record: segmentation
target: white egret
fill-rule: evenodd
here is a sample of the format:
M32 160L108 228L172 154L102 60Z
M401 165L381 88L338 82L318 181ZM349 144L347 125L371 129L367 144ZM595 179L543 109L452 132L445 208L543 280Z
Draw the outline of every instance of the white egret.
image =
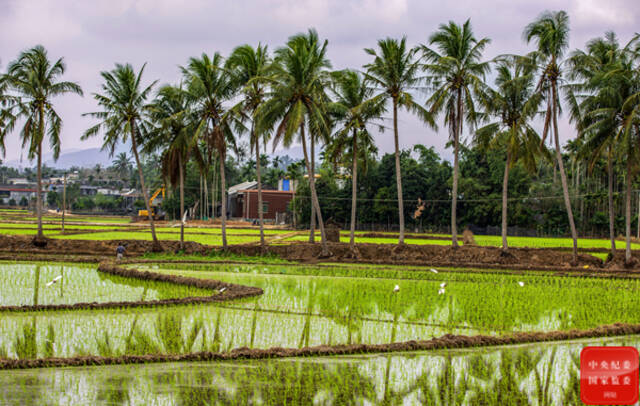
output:
M522 281L518 281L518 283L520 287L524 287L525 283Z
M444 282L440 284L440 288L444 288L443 289L446 287L447 283L445 282Z
M225 287L221 287L223 288L219 289L219 293L224 293L222 292L226 291L227 288Z
M440 295L445 294L445 290L446 289L442 288L440 290L439 288L438 294Z
M431 268L430 271L437 274L439 272L435 269Z
M393 290L394 294L395 293L399 292L400 288L399 285L395 285L394 289Z
M58 276L51 281L46 284L46 287L48 287L56 283L61 279L62 279L62 275L60 275Z

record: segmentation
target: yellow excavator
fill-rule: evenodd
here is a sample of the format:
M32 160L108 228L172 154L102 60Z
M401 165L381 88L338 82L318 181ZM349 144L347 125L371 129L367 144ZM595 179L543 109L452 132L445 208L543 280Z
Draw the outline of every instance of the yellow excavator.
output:
M156 212L156 208L153 204L154 200L161 194L163 199L165 198L165 187L163 186L158 188L151 197L149 201L149 205L151 208L151 214L155 220L161 220L164 215L160 215ZM141 221L148 220L148 212L146 209L138 210L138 214L136 220Z

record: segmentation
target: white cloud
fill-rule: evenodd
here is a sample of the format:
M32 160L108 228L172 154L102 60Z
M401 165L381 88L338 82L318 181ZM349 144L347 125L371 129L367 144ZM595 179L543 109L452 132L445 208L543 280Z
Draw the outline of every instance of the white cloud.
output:
M369 14L376 19L382 22L393 23L398 22L401 18L405 17L408 10L408 4L407 0L364 0L360 8L366 13Z
M615 0L609 0L605 1L597 0L574 0L573 9L573 17L578 24L600 24L604 23L608 25L617 25L619 24L626 25L634 23L635 15L638 9L637 1L633 1L633 3L625 4ZM635 13L633 8L632 5L635 5Z
M54 0L45 0L41 1L14 1L9 4L9 12L0 20L2 25L0 38L4 38L1 42L14 42L17 37L24 48L45 42L47 44L55 44L70 40L82 34L81 26L64 7L60 7L59 2ZM12 35L6 36L6 32Z

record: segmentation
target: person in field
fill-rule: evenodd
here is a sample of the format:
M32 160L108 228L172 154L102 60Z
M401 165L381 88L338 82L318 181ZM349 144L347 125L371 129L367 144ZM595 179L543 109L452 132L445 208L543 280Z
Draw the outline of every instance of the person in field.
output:
M120 242L118 246L116 249L116 253L117 259L118 261L122 260L125 252L125 248L123 244L121 243Z

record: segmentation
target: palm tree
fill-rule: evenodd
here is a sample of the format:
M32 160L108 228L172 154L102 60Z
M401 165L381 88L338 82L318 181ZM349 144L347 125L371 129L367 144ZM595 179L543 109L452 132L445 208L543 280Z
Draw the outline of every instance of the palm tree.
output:
M103 111L86 113L82 116L89 116L99 119L99 123L86 130L82 138L84 140L97 135L102 131L104 135L102 150L108 150L112 158L118 142L126 143L131 138L131 149L137 166L141 189L149 218L154 250L163 250L156 237L154 222L147 190L145 186L142 166L139 155L139 146L144 144L143 130L146 124L146 116L151 106L146 101L156 81L143 88L141 82L146 63L137 74L131 64L117 64L113 70L100 72L104 82L101 86L103 93L93 93L94 97Z
M249 115L252 121L250 133L250 144L255 153L256 163L256 174L258 185L258 214L260 226L260 243L263 250L265 246L263 216L261 165L260 149L261 139L264 144L268 139L269 132L257 133L255 126L257 109L264 102L265 90L264 84L269 78L271 67L267 47L259 44L255 49L247 44L236 48L227 61L227 66L231 71L237 85L243 89L243 98L238 107L242 111Z
M527 42L535 41L538 49L530 55L533 62L537 65L540 72L540 76L537 88L544 96L547 105L543 133L543 143L546 138L550 127L553 127L553 133L555 145L556 158L563 188L563 195L568 217L573 243L573 261L577 261L577 234L569 196L567 180L563 162L557 122L560 109L560 104L558 84L562 79L562 73L563 57L569 45L569 17L563 10L556 12L546 12L524 28L523 36Z
M286 46L278 49L276 53L277 66L269 97L258 110L258 132L265 132L277 125L273 143L274 150L281 141L286 146L291 145L297 133L302 144L305 163L309 174L309 183L311 191L312 204L315 208L321 233L322 255L327 257L330 253L327 246L325 230L316 190L311 161L308 153L305 127L309 128L310 136L314 137L330 134L330 125L327 113L327 103L325 91L330 63L326 57L327 40L321 42L316 31L312 29L306 34L298 34L289 39Z
M585 80L577 88L587 93L579 104L572 102L572 114L579 117L578 127L581 134L586 140L582 153L591 155L592 160L598 159L604 150L608 150L609 183L612 184L612 159L615 154L626 163L625 190L625 227L626 241L625 260L628 264L631 260L631 184L640 164L640 78L637 61L637 46L640 36L636 35L624 48L620 49L615 36L609 32L604 39L596 39L588 44L588 53L575 53L571 60L574 75ZM608 200L612 207L612 196ZM570 91L570 96L576 94Z
M428 81L434 91L427 101L430 113L436 115L444 112L444 121L449 129L449 135L453 142L454 148L454 167L452 187L452 202L451 217L452 245L457 248L457 209L459 166L459 152L460 138L463 132L464 120L472 128L476 125L479 115L476 109L476 97L484 87L485 76L490 70L490 63L481 61L483 50L490 41L487 37L479 40L475 37L469 19L461 26L451 21L447 24L440 25L439 29L429 37L429 46L421 46L426 63L425 68L429 75Z
M6 153L5 144L5 136L9 129L12 129L16 119L14 111L17 106L16 102L18 99L8 93L8 81L6 75L0 75L0 152L4 158Z
M60 133L62 125L62 120L55 110L53 104L54 97L70 93L83 95L82 89L77 83L66 81L59 81L60 77L65 73L66 67L62 57L53 63L48 59L47 50L43 46L39 45L21 53L16 60L9 64L7 73L2 82L6 88L13 96L9 98L5 96L4 101L14 108L14 113L10 114L10 107L6 109L7 113L3 113L5 124L4 130L0 134L0 141L4 140L4 134L12 131L15 124L15 119L24 119L24 125L21 130L22 146L28 146L28 159L37 158L37 191L36 195L38 223L38 232L33 242L42 245L47 244L43 234L42 223L42 144L46 134L55 160L60 155Z
M119 174L122 181L130 177L131 166L132 166L130 157L128 156L126 152L120 152L116 157L112 165L113 169Z
M402 108L416 115L433 128L436 128L432 115L414 100L411 91L416 90L421 82L419 75L420 65L416 57L417 49L407 49L405 36L399 41L392 38L388 38L378 41L378 50L370 49L364 50L375 59L364 67L366 68L365 78L379 93L371 99L374 100L384 99L391 102L393 110L393 119L395 154L395 163L399 219L399 245L404 244L404 216L398 130L398 109Z
M630 95L631 88L628 81L629 65L629 59L624 60L635 40L630 41L625 48L621 48L614 33L608 31L603 38L597 38L587 42L586 51L576 50L569 59L571 78L580 82L567 85L567 98L570 104L572 120L576 122L579 137L585 140L577 156L589 158L590 171L603 154L607 157L609 219L609 229L611 245L611 257L615 256L614 206L613 201L613 159L619 132L623 125L623 115L622 108L626 96Z
M487 114L497 120L477 130L473 140L485 150L492 147L506 148L506 159L503 179L502 202L502 248L505 252L508 248L507 235L507 211L509 171L517 162L522 161L527 169L533 172L536 166L536 156L544 150L537 133L530 124L537 114L542 97L535 89L535 82L534 73L529 64L520 63L514 58L509 58L498 61L497 67L496 90L489 89L486 95L482 98L485 102Z
M181 226L180 231L180 250L184 249L184 174L190 153L194 146L196 140L193 136L193 121L190 116L190 108L186 94L181 87L166 85L160 89L156 98L150 108L149 116L156 126L149 131L150 137L145 146L145 151L150 153L162 149L162 173L164 178L169 180L172 186L179 185L180 211Z
M237 119L238 112L232 109L227 109L223 104L235 96L236 84L232 77L223 67L222 58L219 53L215 53L212 58L205 54L198 58L190 58L187 66L181 68L189 99L198 123L195 136L203 139L207 156L203 157L199 149L194 149L194 156L205 175L208 171L213 151L217 154L221 183L221 225L223 249L227 249L226 228L226 184L225 165L227 149L229 145L235 148L235 140L231 126L236 123L236 129L240 129Z
M625 98L622 108L623 125L619 135L619 143L622 147L622 151L626 157L627 170L626 177L625 210L625 232L626 240L625 261L631 264L631 195L632 191L631 188L633 177L637 173L640 166L640 64L636 63L634 65L628 64L617 73L627 78L626 83L631 89L631 95ZM639 50L637 47L634 53L636 60L640 59Z
M330 106L332 114L341 126L333 136L328 150L329 154L333 159L351 156L352 176L352 199L350 233L350 248L355 254L355 236L357 189L357 172L359 159L365 162L367 157L362 153L371 153L375 148L373 138L367 129L367 125L380 118L385 111L385 100L381 98L372 100L374 91L368 86L360 75L354 71L344 70L335 73L332 89L336 100Z

